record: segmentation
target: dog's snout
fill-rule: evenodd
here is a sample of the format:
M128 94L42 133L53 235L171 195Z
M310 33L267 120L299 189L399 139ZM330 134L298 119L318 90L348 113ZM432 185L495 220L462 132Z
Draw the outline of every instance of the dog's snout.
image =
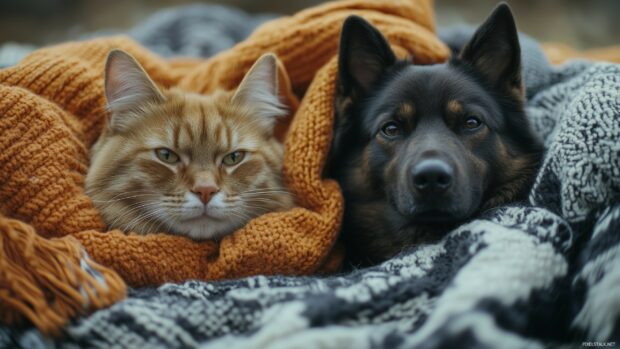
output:
M416 189L423 194L440 193L448 189L452 184L454 175L452 167L445 161L438 159L425 159L416 164L413 168L413 183Z

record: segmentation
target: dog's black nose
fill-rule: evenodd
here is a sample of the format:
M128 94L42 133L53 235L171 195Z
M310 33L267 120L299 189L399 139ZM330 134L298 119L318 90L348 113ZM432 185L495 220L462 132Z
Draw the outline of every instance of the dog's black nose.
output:
M453 170L451 166L443 160L437 159L427 159L421 161L413 167L413 183L416 189L425 194L430 193L439 193L445 191L451 186L453 179Z

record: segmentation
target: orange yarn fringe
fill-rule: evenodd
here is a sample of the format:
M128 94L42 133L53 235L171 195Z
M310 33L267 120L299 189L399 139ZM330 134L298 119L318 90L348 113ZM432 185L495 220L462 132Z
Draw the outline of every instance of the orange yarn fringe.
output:
M115 272L101 266L90 259L77 240L69 236L56 239L46 239L39 236L31 226L14 219L2 219L0 223L0 322L7 324L22 324L24 319L28 319L45 334L57 334L59 329L74 315L108 306L125 297L126 287L123 281Z

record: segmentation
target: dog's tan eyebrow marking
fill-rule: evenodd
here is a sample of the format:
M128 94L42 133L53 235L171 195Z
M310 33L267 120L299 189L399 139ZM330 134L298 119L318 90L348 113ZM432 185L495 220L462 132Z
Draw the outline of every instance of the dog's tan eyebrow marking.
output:
M463 107L461 103L457 100L450 100L447 104L447 110L449 113L458 115L462 113L463 111Z
M411 125L415 122L415 107L412 103L408 102L402 102L398 107L395 112L397 118L401 119L402 122L405 122Z

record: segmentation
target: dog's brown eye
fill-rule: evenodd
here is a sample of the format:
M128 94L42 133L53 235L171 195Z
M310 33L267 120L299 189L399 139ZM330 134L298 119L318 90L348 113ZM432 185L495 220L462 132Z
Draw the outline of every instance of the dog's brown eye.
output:
M482 121L478 118L473 116L469 116L465 121L464 127L467 129L472 130L479 128L482 124Z
M401 130L397 123L393 122L388 122L382 126L381 130L384 135L388 137L395 137L401 134Z
M158 159L165 163L169 164L173 164L177 163L180 159L180 157L175 153L171 150L167 148L158 148L154 150Z

